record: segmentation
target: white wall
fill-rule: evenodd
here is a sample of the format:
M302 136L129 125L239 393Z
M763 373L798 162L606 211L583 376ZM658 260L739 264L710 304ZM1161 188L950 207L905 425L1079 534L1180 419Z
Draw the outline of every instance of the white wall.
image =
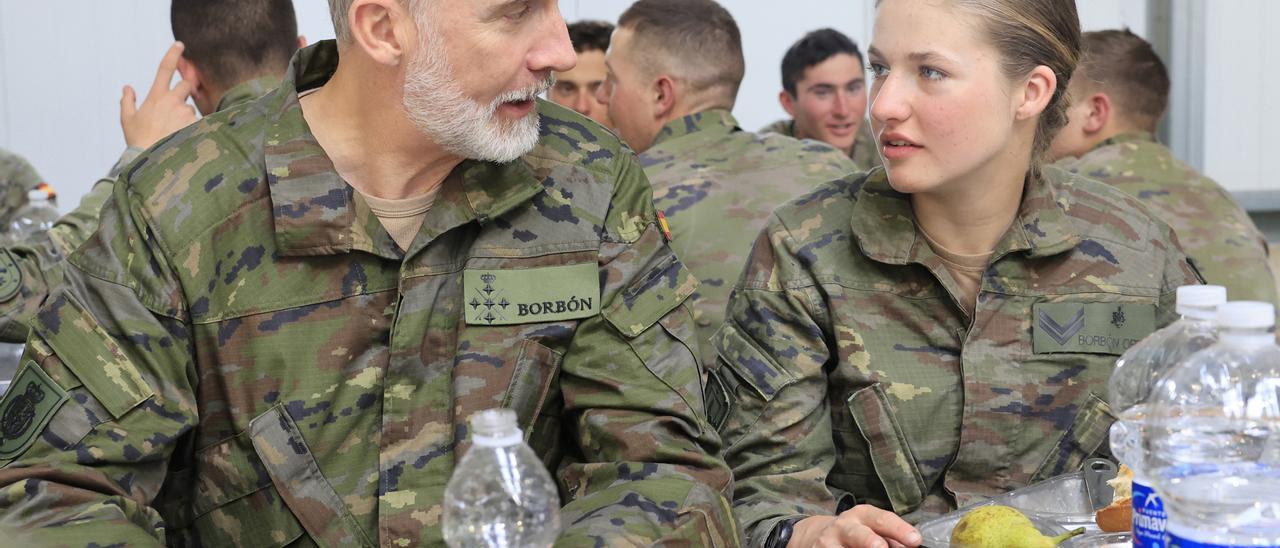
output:
M1280 90L1280 40L1275 39L1274 27L1280 20L1280 3L1273 0L1234 0L1228 9L1207 9L1204 22L1204 90L1203 113L1204 141L1203 168L1206 173L1234 191L1280 190L1274 167L1275 152L1280 145L1280 107L1275 103L1276 90Z
M68 210L101 174L108 169L124 146L118 124L119 89L127 83L143 91L150 85L158 59L172 39L168 21L168 2L157 0L59 0L55 2L0 1L0 146L26 155L61 194L60 206ZM1280 21L1280 3L1272 0L1236 0L1228 9L1220 3L1209 3L1206 117L1206 169L1230 188L1279 188L1263 172L1264 152L1280 144L1280 108L1270 104L1267 90L1278 89L1280 42L1266 40L1266 29ZM828 25L847 33L864 47L869 43L874 0L788 0L781 2L754 0L723 0L724 5L737 17L745 38L747 73L736 114L747 129L754 129L785 116L775 100L780 87L779 64L786 47L808 30ZM1083 25L1087 29L1128 26L1141 35L1147 35L1147 0L1078 0ZM590 18L615 20L631 0L560 0L566 21ZM326 1L296 1L301 32L313 41L331 37Z

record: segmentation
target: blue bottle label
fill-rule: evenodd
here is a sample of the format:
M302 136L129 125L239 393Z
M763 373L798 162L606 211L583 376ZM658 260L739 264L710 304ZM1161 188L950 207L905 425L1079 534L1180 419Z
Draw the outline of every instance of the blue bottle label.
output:
M1132 487L1132 510L1133 546L1145 548L1166 548L1165 531L1168 517L1161 500L1153 488L1134 480Z

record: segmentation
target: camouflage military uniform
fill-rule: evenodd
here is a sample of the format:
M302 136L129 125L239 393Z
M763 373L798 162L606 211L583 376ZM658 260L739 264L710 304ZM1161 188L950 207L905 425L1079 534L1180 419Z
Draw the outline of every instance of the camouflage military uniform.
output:
M466 418L478 410L503 406L515 409L529 442L560 483L564 544L684 542L696 545L733 545L738 531L729 508L730 473L718 455L718 435L704 418L701 379L692 351L692 317L682 304L697 286L656 229L649 187L634 157L610 134L570 111L541 102L542 140L526 157L508 164L464 162L447 177L418 237L406 253L398 248L360 196L340 178L305 122L297 93L324 85L337 66L337 44L328 40L298 53L285 85L255 102L223 111L179 132L129 166L102 213L100 230L68 259L67 291L52 294L34 322L23 367L1 409L0 459L12 459L0 473L0 519L23 543L216 545L441 546L442 493L460 454L468 448Z
M1112 185L1142 201L1174 229L1180 241L1209 283L1226 286L1231 300L1257 300L1278 304L1276 287L1268 261L1268 247L1265 239L1252 221L1224 188L1176 158L1173 153L1145 132L1118 135L1103 142L1079 159L1066 159L1058 165L1074 172Z
M753 544L758 545L780 519L799 514L819 516L863 502L891 510L915 522L975 500L1079 468L1085 458L1104 449L1113 416L1103 398L1114 360L1126 347L1172 319L1175 288L1200 281L1168 228L1135 200L1107 186L1052 168L1027 186L1017 220L998 245L982 283L972 318L958 304L958 285L918 231L908 196L892 191L883 170L830 183L778 210L754 247L751 260L730 301L727 321L714 340L722 356L708 392L710 418L720 424L728 461L735 471L735 508Z
M883 165L875 139L871 132L869 121L864 119L854 143L854 147L849 157L860 170L870 170ZM791 120L780 120L762 129L760 133L775 133L795 138L795 122Z
M82 244L97 229L99 212L112 194L115 180L123 169L144 151L139 148L129 146L106 176L100 179L82 199L76 208L56 222L46 237L26 242L0 250L0 342L24 342L29 334L28 324L51 288L59 287L62 281L63 259ZM253 100L279 85L280 79L276 77L264 77L246 82L234 87L224 95L218 106L219 111Z
M655 206L666 216L673 236L672 247L701 283L695 297L694 313L703 362L712 363L716 353L709 340L724 319L724 309L734 280L740 275L752 243L774 208L815 188L818 184L834 180L855 171L853 164L836 149L816 141L802 141L771 134L759 135L743 131L727 110L708 110L670 122L658 133L653 146L639 157L653 188Z
M4 150L0 150L0 232L7 231L9 221L15 212L28 202L28 192L38 186L43 180L33 167L25 158Z

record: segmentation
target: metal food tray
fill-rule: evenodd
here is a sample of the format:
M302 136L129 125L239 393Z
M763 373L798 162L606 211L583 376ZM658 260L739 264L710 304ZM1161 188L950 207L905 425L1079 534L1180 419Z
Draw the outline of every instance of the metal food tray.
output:
M1116 467L1112 462L1101 459L1092 459L1086 462L1082 471L1054 477L1039 483L1018 489L983 502L965 507L940 517L920 524L917 528L924 539L923 545L932 548L948 548L951 531L963 515L975 508L995 504L1013 507L1026 514L1041 532L1052 537L1083 526L1087 532L1100 532L1094 520L1096 511L1110 504L1112 497L1112 488L1105 483L1116 476Z

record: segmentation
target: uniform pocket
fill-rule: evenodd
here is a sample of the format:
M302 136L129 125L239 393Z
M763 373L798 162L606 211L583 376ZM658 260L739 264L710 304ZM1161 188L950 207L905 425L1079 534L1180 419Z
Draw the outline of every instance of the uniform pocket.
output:
M535 429L540 430L547 427L540 419L551 395L559 395L559 370L563 356L533 340L525 340L521 347L508 389L503 399L501 406L515 411L526 441L533 439L532 433Z
M881 385L877 383L852 393L847 402L847 407L870 450L870 457L877 476L882 484L894 512L901 515L909 513L917 508L925 499L925 485L902 429L896 418Z
M275 547L289 545L306 535L313 543L325 546L373 546L332 487L324 477L292 420L279 405L250 421L249 429L227 440L194 452L192 468L174 473L186 478L190 488L190 498L186 500L158 501L157 505L172 530L172 542L179 545L237 545ZM181 477L168 479L167 484L175 484Z
M1096 453L1108 439L1110 427L1116 419L1107 403L1091 392L1081 407L1069 429L1065 432L1046 457L1030 480L1032 484L1055 476L1079 470L1085 460Z

